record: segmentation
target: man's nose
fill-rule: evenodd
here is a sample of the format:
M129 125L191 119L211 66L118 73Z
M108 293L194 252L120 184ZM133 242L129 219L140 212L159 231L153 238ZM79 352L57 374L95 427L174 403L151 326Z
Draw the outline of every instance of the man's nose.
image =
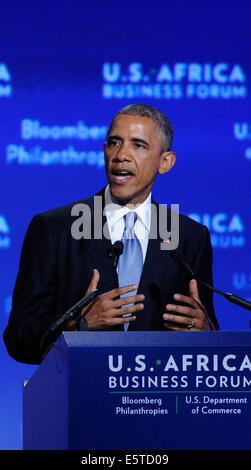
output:
M130 151L129 146L124 143L122 143L120 147L118 149L116 153L115 158L116 160L121 161L129 160L130 158Z

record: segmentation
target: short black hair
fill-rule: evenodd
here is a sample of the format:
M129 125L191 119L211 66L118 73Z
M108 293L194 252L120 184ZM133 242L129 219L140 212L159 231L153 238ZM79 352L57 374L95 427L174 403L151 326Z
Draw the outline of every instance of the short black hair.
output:
M109 126L107 133L107 138L109 135L115 119L122 114L139 116L146 117L153 119L158 124L160 129L163 136L163 144L162 151L170 151L172 146L173 138L173 127L171 123L164 113L152 106L143 104L132 104L123 108L118 112L116 114L113 118Z

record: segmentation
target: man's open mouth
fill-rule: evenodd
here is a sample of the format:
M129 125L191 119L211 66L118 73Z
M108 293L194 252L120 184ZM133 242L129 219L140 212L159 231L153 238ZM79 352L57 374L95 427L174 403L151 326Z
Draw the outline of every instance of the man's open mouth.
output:
M115 182L122 183L126 181L135 175L129 170L121 169L112 169L111 172L112 178Z
M112 175L119 176L124 176L133 175L133 173L129 170L113 169L111 171Z

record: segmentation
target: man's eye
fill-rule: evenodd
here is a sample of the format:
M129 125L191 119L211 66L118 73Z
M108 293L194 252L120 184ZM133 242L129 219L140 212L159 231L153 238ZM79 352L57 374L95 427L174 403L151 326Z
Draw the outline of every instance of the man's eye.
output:
M135 146L138 148L145 148L143 144L139 143L135 143Z
M112 146L119 144L119 142L117 141L109 141L109 145Z

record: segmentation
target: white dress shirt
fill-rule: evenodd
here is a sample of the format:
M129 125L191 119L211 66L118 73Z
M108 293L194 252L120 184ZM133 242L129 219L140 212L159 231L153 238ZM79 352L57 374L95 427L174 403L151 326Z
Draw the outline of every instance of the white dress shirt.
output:
M122 206L117 203L114 199L112 195L108 184L105 190L105 209L104 209L106 217L111 240L112 243L119 240L122 240L125 227L125 222L124 217L130 210L130 204L127 206ZM151 215L151 192L146 200L135 208L131 207L131 211L132 210L137 213L137 219L134 227L135 233L140 242L142 248L143 258L143 264L145 259L150 231Z

